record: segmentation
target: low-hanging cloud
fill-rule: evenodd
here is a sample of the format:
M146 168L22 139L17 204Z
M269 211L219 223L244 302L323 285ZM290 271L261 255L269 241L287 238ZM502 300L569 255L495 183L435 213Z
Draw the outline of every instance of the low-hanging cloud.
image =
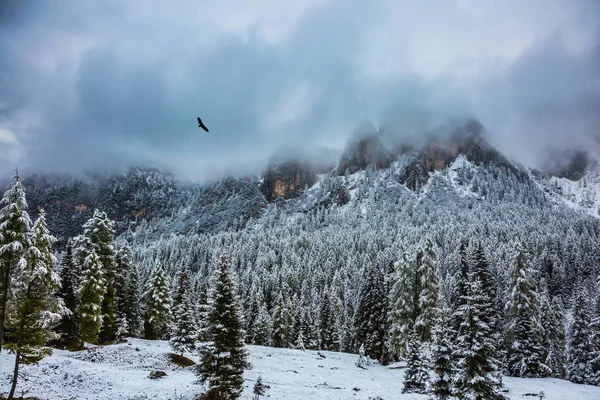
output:
M532 164L546 148L581 143L600 137L600 7L595 0L469 1L428 0L421 2L380 1L373 4L352 0L304 0L289 5L275 0L206 2L202 1L161 1L99 2L56 0L1 3L0 11L0 175L18 165L36 171L77 171L94 168L120 168L136 165L163 167L187 178L206 179L226 173L260 172L274 150L282 146L343 147L346 138L364 121L409 135L421 135L421 130L444 121L475 116L488 128L491 141L510 155ZM195 118L200 115L210 130L208 134L196 128Z

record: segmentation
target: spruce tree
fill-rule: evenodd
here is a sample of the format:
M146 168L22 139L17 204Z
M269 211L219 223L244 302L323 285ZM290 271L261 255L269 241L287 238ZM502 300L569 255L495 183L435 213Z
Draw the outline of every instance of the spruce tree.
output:
M446 400L452 397L453 393L452 388L454 373L453 354L453 346L451 341L453 337L453 333L449 323L449 310L442 314L446 316L434 327L432 334L433 341L432 346L432 368L435 374L431 386L431 394L435 400Z
M12 339L6 347L10 352L15 354L15 364L11 390L7 399L14 399L20 364L36 364L43 358L51 354L52 350L46 346L48 340L57 337L51 329L60 322L61 316L66 310L62 301L57 295L57 291L60 286L60 279L52 268L56 261L52 253L52 246L56 240L48 231L45 220L45 212L41 210L40 215L33 227L32 244L27 250L25 257L27 261L15 273L19 274L17 281L17 286L13 289L14 303L14 313L11 325L10 335Z
M459 249L459 261L457 279L456 301L453 307L452 320L452 327L455 333L457 333L459 329L461 321L458 319L454 319L455 311L460 307L464 305L463 302L466 298L468 293L469 281L468 282L470 269L469 262L467 255L466 242L462 240Z
M245 343L250 344L252 343L252 338L254 337L254 333L256 322L260 309L260 307L264 300L257 280L254 280L252 285L250 298L250 302L249 307L246 313L245 324Z
M273 314L272 346L278 348L285 348L289 346L290 327L289 322L289 310L286 302L281 292L279 292Z
M427 240L427 242L419 268L417 273L420 279L420 283L421 291L419 297L419 307L420 313L415 322L415 330L419 335L421 342L428 342L431 338L431 329L436 323L439 316L439 310L437 305L438 299L438 278L435 269L435 264L436 256L433 250L433 244L431 240Z
M209 326L208 334L210 341L201 347L200 354L201 359L197 371L202 381L208 383L209 390L200 398L213 399L224 399L233 400L240 397L243 389L243 373L246 366L246 353L244 347L244 340L243 323L233 281L230 275L227 257L225 251L220 256L218 274L210 294L210 308L208 316Z
M499 377L499 364L495 357L497 353L496 342L493 337L493 329L491 329L489 296L483 292L481 282L475 278L475 273L470 273L469 278L471 282L468 288L468 295L463 299L464 305L457 310L457 316L461 322L457 338L456 349L453 355L457 362L457 373L454 379L455 396L460 399L495 400L504 398L500 393L501 383Z
M254 333L252 339L252 343L256 345L267 346L270 342L272 331L272 320L269 314L265 305L261 303L254 327Z
M319 346L321 350L338 351L339 349L339 342L338 335L336 330L335 317L333 313L329 290L325 289L322 295L319 313Z
M100 262L93 248L83 262L82 275L80 294L79 320L82 340L91 343L97 343L99 337L102 321L101 305L105 290L105 282Z
M31 244L31 229L32 223L27 211L27 205L25 192L17 171L12 183L0 201L0 246L0 352L2 348L7 318L7 306L12 294L11 280L19 267L25 265L26 261L25 256Z
M395 355L405 356L407 351L408 339L413 329L418 306L414 301L415 297L413 292L415 289L414 284L416 272L412 265L407 259L403 252L400 259L395 266L395 271L396 277L392 279L393 283L391 291L388 295L389 303L388 323L389 329L389 341L390 351Z
M180 269L176 294L174 298L173 315L174 322L171 331L170 345L177 353L182 354L185 352L191 352L196 348L197 328L195 325L194 310L191 298L191 286L188 268L184 266Z
M115 340L118 328L117 319L117 292L116 283L117 275L115 259L114 236L114 222L109 219L105 213L96 209L92 217L84 225L84 236L88 238L91 245L95 251L101 266L105 283L105 292L102 302L102 323L100 335L101 342L109 342Z
M543 331L543 346L545 350L544 362L551 370L550 376L563 379L566 375L566 342L565 319L561 298L556 297L551 300L548 297L550 293L544 292L541 298L541 320Z
M490 338L495 341L494 346L495 352L494 357L497 361L503 359L504 353L501 346L502 331L501 315L502 315L498 300L498 285L493 275L482 244L481 243L475 247L470 263L470 269L468 283L469 286L475 280L479 280L481 287L481 295L484 296L486 306L483 312L483 317L490 329Z
M591 351L592 347L591 313L589 299L588 301L589 294L580 283L576 285L574 292L575 296L572 321L569 332L568 357L568 368L567 379L574 383L583 384L592 384L594 380L592 368L592 363L593 355Z
M359 296L359 301L355 317L354 324L356 328L356 340L357 344L364 344L367 355L372 358L381 361L384 355L386 320L387 311L386 307L387 303L384 291L384 279L381 270L371 263L366 274L366 280L362 286Z
M129 334L134 337L139 337L141 328L141 316L140 309L139 288L137 267L131 263L129 273L129 279L127 289L127 299L128 303L127 314L127 325L129 330Z
M520 245L517 249L514 263L510 273L509 300L506 307L508 319L507 338L508 345L507 368L509 375L519 377L533 377L548 376L551 371L544 363L544 349L542 345L542 337L541 324L539 318L540 314L536 289L533 279L533 273L527 259L527 251L524 245Z
M131 335L132 330L129 324L130 307L132 306L129 297L129 287L131 263L131 249L125 244L120 244L115 253L115 267L116 271L114 285L116 291L117 327L116 337L118 340Z
M197 312L196 324L198 328L198 340L203 342L207 340L208 336L209 323L208 320L209 307L208 300L208 289L206 285L201 285L199 289L197 304L196 308ZM269 343L270 337L270 330L269 332L269 336L265 345Z
M67 242L65 251L61 259L61 267L60 271L61 287L59 292L65 306L71 312L64 314L57 330L61 335L62 342L68 345L78 344L80 340L80 331L78 315L78 306L79 270L73 259L73 243L70 237Z
M408 353L407 365L404 378L402 393L418 393L425 394L427 391L427 385L429 381L429 375L423 358L420 352L419 335L415 332L409 336Z
M172 320L170 306L171 303L167 281L161 264L157 263L155 267L151 278L148 284L148 288L145 294L146 302L144 320L144 338L152 340L162 340L168 338L170 325Z

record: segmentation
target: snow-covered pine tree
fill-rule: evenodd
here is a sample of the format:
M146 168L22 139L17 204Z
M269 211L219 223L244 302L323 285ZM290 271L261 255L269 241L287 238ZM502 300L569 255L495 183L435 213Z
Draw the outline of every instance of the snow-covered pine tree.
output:
M60 266L61 264L60 275L61 281L60 296L63 300L65 307L72 312L64 315L57 329L61 336L61 341L65 344L71 346L80 344L80 330L78 316L78 305L79 271L73 259L73 241L69 238L67 242L65 251L62 256Z
M170 307L171 301L167 281L161 264L157 262L148 285L148 288L145 294L144 336L146 339L155 340L162 340L168 338L170 325L172 319Z
M493 337L490 320L490 311L489 296L484 292L480 281L472 271L469 275L470 283L468 287L468 294L463 301L464 305L458 308L457 316L461 322L457 338L456 348L453 355L457 362L457 373L454 379L455 397L463 400L478 399L495 400L504 399L500 392L501 384L499 377L499 364L495 357L497 351L495 347L497 342Z
M510 271L509 298L506 309L508 319L507 334L507 370L509 375L519 377L538 377L549 376L551 372L548 366L544 365L544 349L542 345L542 330L539 318L540 314L537 291L533 278L533 272L527 258L527 250L524 244L517 245L515 260Z
M427 385L429 381L429 376L426 364L420 352L420 347L419 334L415 332L409 336L408 351L407 365L404 378L402 393L418 393L425 394L427 391Z
M250 302L247 311L245 315L245 344L251 344L254 336L254 331L256 322L260 309L260 305L264 302L257 278L255 278L252 284L250 298Z
M83 263L81 285L79 292L79 320L82 340L91 343L97 343L102 323L102 316L101 309L102 301L105 291L105 282L100 262L93 248L85 259Z
M227 256L224 251L220 256L218 273L210 294L210 308L208 316L209 326L209 342L200 348L200 361L197 372L202 381L208 383L208 392L202 395L201 398L208 399L224 399L233 400L240 397L243 387L243 373L246 366L246 352L244 348L244 339L243 324L235 288L229 270Z
M460 306L464 305L463 302L468 293L468 288L469 284L468 279L470 270L469 261L467 255L467 244L465 240L462 240L459 249L459 262L456 280L457 282L457 287L455 300L455 304L453 305L452 316L457 315L455 312ZM457 333L459 329L461 321L458 319L452 319L452 327L455 333Z
M101 342L110 342L115 340L117 331L117 300L116 277L115 251L114 240L114 222L107 217L106 213L96 209L92 217L83 226L84 232L84 236L88 238L91 245L95 251L101 266L105 283L105 291L102 302L102 323L100 335Z
M494 346L495 351L494 358L499 361L505 357L503 349L502 351L501 340L503 331L501 321L502 312L498 302L498 286L491 269L491 267L487 259L483 245L480 242L474 249L470 262L469 285L475 280L479 280L481 287L481 293L485 298L486 307L483 311L484 315L483 318L490 328L490 338L495 341Z
M321 301L319 315L319 348L323 350L339 351L339 341L337 331L336 332L335 316L333 315L332 304L330 296L330 291L325 287Z
M128 316L130 313L129 309L132 305L129 298L129 283L130 279L129 275L131 267L131 251L128 245L120 242L115 252L115 278L114 285L116 293L117 325L116 339L119 340L127 336L131 335L131 329L129 325Z
M208 315L209 310L208 297L208 289L207 285L203 284L199 287L198 296L196 308L197 312L196 323L198 330L198 341L207 341L207 333L209 328ZM270 339L270 330L269 335L267 340L263 345L267 345Z
M26 195L17 171L13 181L0 201L0 254L0 351L2 350L5 328L7 317L7 308L12 289L11 280L19 266L23 266L26 262L25 255L28 249L32 244L30 235L32 223L27 211L27 207Z
M433 242L428 238L424 251L422 259L417 273L420 279L420 283L421 291L419 297L419 305L420 315L416 318L415 325L415 330L419 335L421 342L427 342L431 340L431 329L436 323L439 316L438 301L438 279L435 268L436 255L433 249Z
M367 355L372 358L381 361L384 354L384 350L386 334L386 326L387 304L382 271L371 261L365 275L366 279L361 288L357 310L355 316L354 324L356 328L356 344L365 344L365 350Z
M389 344L390 350L394 355L405 356L407 351L408 338L413 329L418 306L414 301L414 284L416 273L413 265L407 260L406 255L402 252L399 260L396 264L394 269L396 274L392 288L388 295L389 309L388 317L389 335Z
M252 343L256 345L267 346L270 342L272 330L272 320L269 314L265 305L261 303L258 315L255 323L253 336Z
M57 335L51 330L60 322L62 313L69 312L65 307L62 300L56 295L60 285L60 279L51 267L57 262L52 252L52 246L56 240L48 231L45 220L45 213L41 209L40 214L33 227L32 244L27 250L25 257L27 261L19 266L14 272L20 276L15 280L19 283L13 290L14 302L10 333L11 340L6 346L8 350L16 355L14 371L11 390L7 399L14 399L20 364L34 364L52 353L51 348L47 347L46 343Z
M273 325L272 338L271 342L273 347L280 348L287 348L289 345L289 339L291 327L289 324L289 311L287 304L281 291L280 290L275 307L273 311Z
M196 349L197 329L195 322L194 310L191 298L191 285L189 275L189 269L184 266L180 270L178 279L177 290L173 303L173 316L174 322L171 331L170 344L174 351L180 354L187 352L191 352Z
M592 384L594 380L592 368L592 347L591 312L589 298L589 294L582 284L579 283L575 285L574 294L575 296L573 310L573 315L568 337L568 366L567 379L574 383L583 384Z
M550 301L549 294L546 290L543 290L540 301L541 307L541 322L543 330L543 338L542 343L545 350L544 362L551 370L550 376L557 378L564 379L566 372L566 342L565 319L562 302L559 297L555 297Z
M129 280L127 288L128 309L127 318L127 325L129 330L129 334L134 337L139 337L142 323L141 320L140 306L139 289L138 276L137 267L132 263L130 265L129 276Z
M446 400L451 398L453 394L452 389L454 373L453 355L453 345L451 340L455 337L450 324L450 310L445 310L442 314L443 316L433 330L432 335L433 342L432 345L432 363L431 367L435 374L431 384L431 388L430 392L434 399L439 400Z

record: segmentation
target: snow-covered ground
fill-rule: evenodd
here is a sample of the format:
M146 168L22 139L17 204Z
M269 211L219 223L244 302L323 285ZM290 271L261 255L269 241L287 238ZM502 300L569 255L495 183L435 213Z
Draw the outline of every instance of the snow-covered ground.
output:
M170 350L167 342L129 339L128 343L103 347L91 352L85 351L73 353L65 351L56 351L37 366L24 366L17 393L49 400L126 399L192 399L202 390L192 370L171 365L166 357ZM365 370L355 367L356 355L326 352L321 353L327 358L320 357L317 352L249 346L249 360L252 364L252 369L247 371L243 399L251 399L252 388L258 376L262 376L265 384L270 386L264 398L275 400L289 400L308 399L329 400L366 399L374 398L408 400L427 399L427 395L401 394L403 371L396 366L388 367L373 365ZM538 393L543 389L547 400L600 400L600 387L577 385L559 379L530 379L504 378L510 399L537 399L523 396L527 393ZM3 352L0 358L0 391L6 393L9 388L14 357ZM153 381L147 377L153 368L166 371L167 376Z

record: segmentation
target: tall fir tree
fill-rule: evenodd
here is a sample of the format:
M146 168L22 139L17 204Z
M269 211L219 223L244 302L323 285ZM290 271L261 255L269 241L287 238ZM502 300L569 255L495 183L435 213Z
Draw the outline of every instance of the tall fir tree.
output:
M131 335L132 330L129 324L129 320L128 316L130 313L129 309L132 305L129 298L129 287L131 263L131 251L128 245L124 243L120 243L115 252L115 279L114 284L116 295L116 310L117 326L116 339L118 340Z
M483 311L483 317L490 328L489 337L495 342L493 346L495 350L494 358L497 360L502 360L504 356L504 352L501 345L503 331L501 318L502 314L498 299L498 285L495 279L490 265L488 261L482 244L474 245L474 250L469 264L470 268L468 283L469 287L474 280L479 280L481 287L481 292L485 299L486 308Z
M339 338L338 333L336 330L335 316L332 307L332 302L330 296L330 291L325 287L321 301L319 315L319 346L321 350L339 351Z
M20 364L35 364L53 352L46 344L51 338L56 338L56 334L52 330L60 321L62 314L66 312L63 301L56 295L61 281L52 268L56 261L52 251L52 246L56 240L48 231L45 220L45 213L41 209L40 214L33 227L32 244L27 250L26 256L26 262L15 271L18 275L17 284L13 291L14 301L14 314L11 324L10 336L13 338L7 346L8 350L16 355L14 371L11 390L7 399L14 399Z
M354 322L356 329L356 339L357 345L365 344L365 351L368 356L377 360L382 361L384 350L386 334L386 326L387 304L382 271L376 267L374 263L370 263L366 273L366 280L363 284L359 296L359 300Z
M389 345L391 353L401 356L405 356L407 352L408 338L413 330L418 307L414 301L415 297L413 293L415 289L414 284L416 272L411 263L407 260L406 256L403 252L394 269L396 276L393 282L392 289L388 295L389 303L388 321L389 331Z
M467 244L465 240L462 240L459 249L459 261L457 275L457 285L455 301L452 316L452 327L455 333L457 333L459 329L461 321L458 319L454 319L455 312L459 307L463 306L468 293L469 281L468 282L469 277L470 267L467 252Z
M185 352L191 352L196 349L197 329L195 322L194 308L191 297L191 286L188 267L183 266L180 271L178 279L177 290L173 303L173 316L174 322L171 330L170 345L177 353L182 354Z
M442 313L443 317L434 328L432 334L432 363L431 368L435 374L431 384L431 388L430 392L433 398L437 400L447 400L451 398L453 394L452 388L454 375L453 352L453 347L452 340L454 336L449 320L450 311L447 310Z
M259 310L254 327L254 331L252 339L252 343L256 345L266 346L270 344L271 337L272 333L272 327L273 323L271 317L268 312L265 304L261 304Z
M139 337L142 323L141 319L138 276L137 268L133 263L130 264L129 277L127 288L127 299L128 303L127 314L127 325L129 329L129 334L134 337Z
M18 267L26 264L25 256L31 244L31 231L32 223L27 211L27 204L25 191L17 171L13 182L9 187L0 202L0 244L0 347L1 352L5 333L5 327L7 320L7 306L12 294L11 280Z
M418 333L415 332L409 336L408 354L406 371L405 372L402 393L416 393L425 394L427 391L427 385L429 381L429 376L424 358L420 352L420 341Z
M169 334L169 330L172 319L170 307L171 307L171 302L167 280L161 263L157 263L155 267L151 278L148 284L148 288L145 294L144 336L146 339L155 340L160 340L167 339Z
M209 311L208 286L206 285L200 285L198 292L198 297L196 307L197 313L196 320L196 324L198 328L198 340L203 342L207 340L208 336L208 331L209 327L208 316ZM269 335L269 339L265 345L267 344L270 339L270 333Z
M254 336L255 330L256 321L258 317L260 310L261 305L264 301L262 293L259 286L258 280L259 279L255 278L252 283L249 307L246 313L245 324L245 343L251 344Z
M544 362L551 370L550 376L563 379L566 375L566 341L565 318L562 303L559 297L555 297L550 301L548 292L544 291L541 297L541 320L543 331L543 338L542 343L545 350Z
M81 287L79 293L80 302L79 311L79 320L82 340L91 343L97 343L99 338L100 331L102 323L102 314L101 309L103 297L106 291L105 286L105 281L100 261L93 248L83 261Z
M85 236L95 251L101 266L105 283L105 292L102 302L102 323L100 335L101 342L109 342L115 340L118 328L117 319L117 292L116 283L117 275L115 259L114 230L114 222L107 217L106 213L96 209L92 217L83 226Z
M594 381L592 366L593 353L592 355L592 345L591 312L589 298L589 294L582 284L578 283L575 287L574 295L575 295L572 321L569 332L568 355L568 368L567 379L574 383L583 384L592 384Z
M67 242L65 251L61 259L61 264L60 275L61 281L60 296L63 300L65 307L72 312L64 314L57 329L61 336L61 340L64 344L71 345L79 344L80 338L80 332L78 314L78 300L79 276L80 272L73 258L73 243L71 238Z
M510 272L509 299L506 308L508 320L507 333L507 370L509 375L519 377L538 377L549 376L551 372L549 367L544 364L544 349L542 345L542 330L539 318L540 314L537 291L533 278L533 272L527 259L527 250L524 244L517 246L515 260Z
M464 305L458 308L457 316L461 322L457 338L456 348L453 355L457 362L457 373L454 379L455 397L462 400L495 400L504 399L500 392L501 387L499 362L494 358L498 351L495 347L497 342L493 337L490 311L489 296L483 291L481 282L476 278L474 273L470 273L469 277L470 283L467 296L463 300Z
M291 326L289 324L289 315L290 311L281 290L278 295L276 304L273 313L273 317L272 346L278 348L285 348L289 346L289 342Z
M200 398L211 399L227 399L233 400L240 397L243 389L243 371L247 364L244 343L243 321L241 317L240 308L236 294L236 289L229 271L229 267L226 253L224 252L220 256L218 273L210 294L210 308L208 316L209 326L209 342L200 348L200 360L197 371L202 381L208 383L208 391Z
M431 330L436 323L439 316L438 301L438 279L435 268L435 264L436 256L433 247L432 241L428 239L424 250L422 259L417 273L419 277L421 290L419 297L419 307L420 313L415 322L415 330L419 335L421 342L427 342L431 340Z

